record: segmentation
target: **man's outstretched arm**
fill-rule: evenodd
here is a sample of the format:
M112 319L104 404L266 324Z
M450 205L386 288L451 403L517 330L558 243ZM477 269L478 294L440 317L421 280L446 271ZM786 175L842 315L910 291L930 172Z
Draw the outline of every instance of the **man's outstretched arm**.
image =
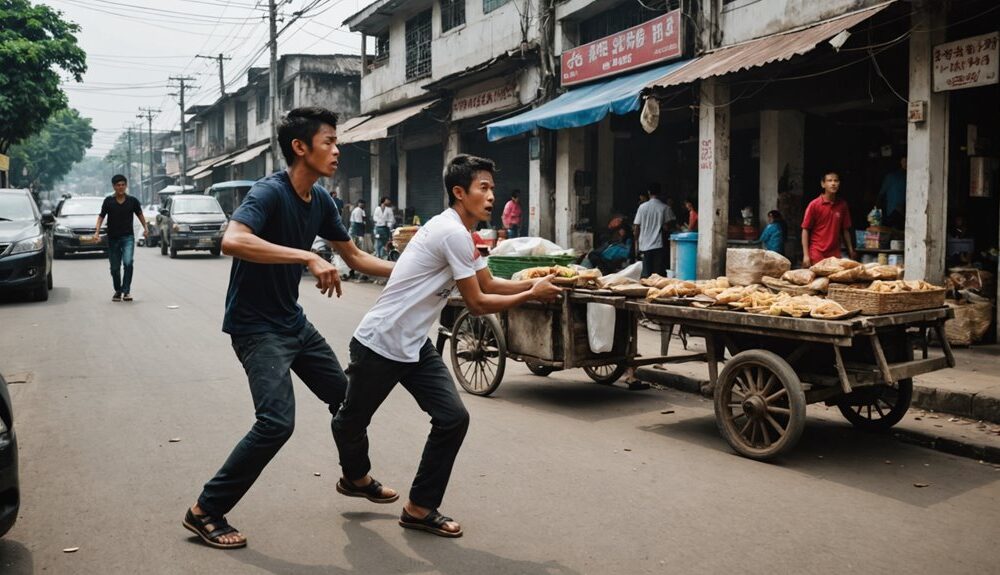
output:
M323 294L331 296L335 293L340 297L341 291L339 274L335 267L318 255L308 251L275 244L267 241L254 234L250 227L233 219L227 227L222 240L222 253L250 262L264 264L298 264L306 266L317 280L317 286Z
M331 243L333 247L344 260L347 265L352 269L370 276L383 277L389 277L392 272L395 263L381 259L359 249L355 243L351 241L334 241L329 243Z

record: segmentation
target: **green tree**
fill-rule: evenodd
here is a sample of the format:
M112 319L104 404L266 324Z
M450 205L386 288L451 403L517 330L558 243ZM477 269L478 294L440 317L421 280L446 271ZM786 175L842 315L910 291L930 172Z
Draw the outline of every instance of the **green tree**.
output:
M67 73L77 82L81 82L86 69L86 54L77 44L76 34L81 29L76 24L62 19L62 13L43 5L33 5L27 0L0 0L0 154L6 154L10 147L38 132L55 112L67 108L67 97L60 87L59 68Z
M16 187L26 187L34 190L51 189L70 171L74 164L82 160L87 149L91 147L94 130L91 126L91 120L80 116L79 112L73 109L57 111L39 132L22 143L11 147L11 182Z

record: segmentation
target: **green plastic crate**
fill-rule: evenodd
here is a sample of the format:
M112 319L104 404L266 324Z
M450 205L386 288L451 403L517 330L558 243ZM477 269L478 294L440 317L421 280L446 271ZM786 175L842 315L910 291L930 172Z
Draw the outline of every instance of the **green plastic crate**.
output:
M574 262L576 258L570 255L562 255L560 256L490 256L488 260L488 266L493 276L506 279L510 279L513 274L521 270L533 267L558 265L567 266Z

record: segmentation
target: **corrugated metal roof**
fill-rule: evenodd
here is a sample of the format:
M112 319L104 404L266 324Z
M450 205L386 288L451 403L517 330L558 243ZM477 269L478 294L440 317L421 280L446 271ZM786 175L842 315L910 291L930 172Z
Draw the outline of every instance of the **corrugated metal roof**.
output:
M875 15L893 2L890 1L880 5L820 23L811 27L791 32L782 33L719 49L704 55L688 65L647 84L648 88L673 86L753 68L777 61L784 61L812 50L819 44Z

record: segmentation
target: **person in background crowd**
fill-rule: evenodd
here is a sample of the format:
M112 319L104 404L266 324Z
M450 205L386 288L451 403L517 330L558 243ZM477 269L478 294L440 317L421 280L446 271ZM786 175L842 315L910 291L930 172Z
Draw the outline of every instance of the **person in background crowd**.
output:
M804 214L801 226L802 230L803 266L807 268L825 258L841 256L841 239L846 243L851 259L857 259L851 232L852 226L848 204L838 196L841 182L838 172L830 170L824 173L821 183L823 193L809 203Z
M646 202L650 199L648 192L645 189L638 194L638 200L639 200L638 204L641 205Z
M375 246L376 256L381 258L385 257L386 247L390 238L391 230L395 223L395 216L392 206L392 201L387 197L381 198L379 206L375 208L373 212L374 226Z
M630 257L633 250L633 242L629 232L629 227L621 215L614 215L608 224L609 238L607 242L589 252L582 265L591 269L596 268L606 275L620 270Z
M520 194L519 190L516 189L512 191L511 198L506 204L503 210L502 217L502 223L507 232L509 238L515 238L520 237L520 230L522 211L519 198Z
M899 162L899 168L887 174L883 179L878 198L879 205L883 206L884 212L883 224L893 228L902 228L905 222L906 202L906 180L907 156L902 156Z
M639 206L633 228L634 235L637 239L636 246L642 258L642 277L646 278L653 274L665 275L667 254L664 239L667 228L669 216L669 207L659 199L661 185L657 182L651 182L647 189L651 199Z
M698 231L698 215L693 198L689 198L685 200L685 208L687 209L688 213L687 232L694 232Z
M127 177L117 173L112 179L114 194L106 197L102 205L101 211L96 221L94 240L98 240L103 220L107 216L108 224L108 252L114 291L112 302L124 301L129 302L133 300L130 292L133 273L133 265L135 241L133 227L133 214L138 218L142 226L144 239L148 234L147 225L139 200L127 194ZM120 276L122 267L124 267L124 277Z
M359 200L350 215L350 234L352 239L359 248L363 249L365 231L366 217L365 206L366 204L364 200Z
M338 190L334 189L329 191L330 195L334 202L338 215L342 215L340 216L343 217L344 204L343 200L339 198Z
M787 236L787 225L783 218L781 213L777 210L772 210L767 213L768 220L768 224L762 232L758 241L762 244L762 248L784 255Z

